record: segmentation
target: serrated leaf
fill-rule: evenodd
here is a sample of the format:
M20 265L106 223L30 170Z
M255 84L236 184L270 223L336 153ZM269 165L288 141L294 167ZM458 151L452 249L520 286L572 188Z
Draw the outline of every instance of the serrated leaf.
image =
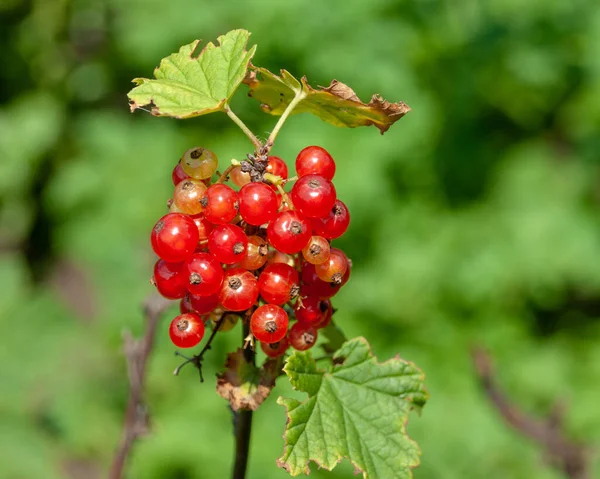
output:
M403 102L392 103L385 100L378 95L373 95L369 103L363 103L352 89L343 83L334 79L328 87L320 87L313 89L308 83L306 77L299 80L285 70L281 70L281 76L276 75L264 68L255 68L249 71L244 81L250 88L250 95L259 101L263 110L268 113L275 115L281 115L297 93L303 91L306 95L294 109L293 113L309 112L338 127L352 127L374 125L383 133L389 129L391 125L410 111L410 107Z
M420 410L427 399L427 393L423 386L424 374L413 364L396 357L383 363L378 363L365 338L356 338L345 343L334 355L334 365L327 371L318 369L316 363L309 352L295 352L287 361L284 369L294 389L308 393L309 398L302 402L297 400L280 397L277 402L287 408L288 419L284 436L285 447L283 456L278 459L278 465L284 468L293 476L310 473L309 462L313 461L321 467L330 470L344 458L348 458L358 472L362 472L364 478L381 479L412 478L411 469L418 465L420 452L418 445L407 436L405 426L411 408Z
M222 110L245 77L250 61L256 51L256 45L247 52L246 47L250 34L247 30L233 30L217 39L219 47L210 42L197 54L200 39L180 48L179 52L164 58L154 72L155 79L137 78L132 81L138 85L129 92L130 106L131 111L149 105L154 116L169 116L182 119L198 116L217 111Z
M243 350L240 348L233 353L228 354L225 366L226 370L217 376L217 393L230 402L231 407L234 411L243 410L256 410L261 403L267 398L275 384L275 380L277 376L275 360L266 361L263 367L259 368L244 359Z

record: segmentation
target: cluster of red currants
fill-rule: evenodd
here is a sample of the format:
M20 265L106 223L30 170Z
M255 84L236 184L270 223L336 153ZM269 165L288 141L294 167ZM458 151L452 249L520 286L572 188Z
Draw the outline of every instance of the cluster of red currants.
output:
M330 245L331 240L340 237L348 227L350 218L347 206L337 198L332 179L336 169L334 160L325 149L310 145L299 153L295 162L297 177L289 194L280 186L288 182L288 170L284 161L275 156L254 158L255 163L243 162L212 183L218 164L217 156L209 150L198 147L188 150L173 171L174 194L169 203L170 211L157 222L151 233L152 247L159 258L154 267L153 283L165 298L180 299L181 314L170 323L170 338L176 346L184 348L196 346L204 336L205 324L223 330L233 327L240 317L250 322L250 330L268 356L275 357L284 353L289 346L304 351L316 343L318 329L329 325L333 311L330 300L349 279L351 265L344 252ZM238 192L224 183L228 176L238 188ZM262 159L263 169L258 168Z

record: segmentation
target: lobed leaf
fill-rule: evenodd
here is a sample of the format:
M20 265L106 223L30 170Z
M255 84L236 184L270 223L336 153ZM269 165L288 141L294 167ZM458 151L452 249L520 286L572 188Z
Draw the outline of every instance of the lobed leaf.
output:
M321 467L330 470L344 458L348 458L364 478L412 478L411 469L419 464L420 451L416 443L407 436L405 426L411 409L421 410L428 396L423 384L424 374L413 364L396 357L383 363L378 363L365 338L356 338L343 344L334 356L334 365L327 370L320 370L309 352L295 352L287 361L284 369L294 389L308 393L308 398L303 402L293 399L280 397L277 402L287 408L288 419L284 436L284 453L277 463L293 476L310 473L309 462L313 461Z
M132 81L138 85L128 93L131 111L150 105L152 114L156 116L169 116L184 119L222 110L245 77L250 61L254 55L256 46L247 51L246 47L250 34L247 30L233 30L217 39L219 47L210 42L196 54L200 39L180 48L179 52L164 58L154 72L155 79L137 78Z
M306 95L293 111L293 113L309 112L336 126L353 128L360 126L374 125L383 133L389 129L391 125L397 121L410 111L410 107L403 102L390 103L379 95L373 95L369 103L363 103L349 86L336 80L332 81L328 88L320 87L313 89L308 83L306 77L299 80L285 70L281 70L281 76L276 75L264 68L253 68L248 73L244 81L250 88L249 95L260 101L263 111L275 115L281 115L298 92L304 91Z

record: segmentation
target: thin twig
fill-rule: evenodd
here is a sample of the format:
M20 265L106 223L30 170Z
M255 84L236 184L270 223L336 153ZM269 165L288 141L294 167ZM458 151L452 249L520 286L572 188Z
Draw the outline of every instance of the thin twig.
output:
M236 168L236 165L230 165L220 176L216 182L216 184L220 184L226 182L229 176L229 175L234 168Z
M535 418L524 412L501 391L495 379L489 355L481 349L475 349L472 353L473 360L478 377L485 392L489 399L508 424L524 435L532 439L543 447L546 456L551 464L564 472L566 476L572 479L587 479L591 477L589 469L589 450L585 445L572 441L564 436L561 411L558 407L548 418Z
M226 113L234 122L244 133L250 140L253 144L255 148L256 152L259 152L263 146L261 143L248 127L244 124L242 120L232 111L227 104L224 109Z
M233 468L232 479L245 479L247 467L249 452L251 434L253 410L241 410L234 413L234 431L236 442L234 470ZM243 355L247 363L255 364L255 352L251 347L243 348ZM246 317L242 329L242 343L244 343L245 339L250 333L249 321Z
M199 354L195 355L190 358L187 358L177 351L176 350L175 354L183 357L187 360L181 364L174 370L173 374L177 376L183 367L184 366L189 363L193 364L199 371L200 379L201 382L204 382L202 371L202 362L204 354L210 349L213 341L217 333L220 329L225 319L225 315L224 313L214 326L210 336L207 342Z
M149 420L147 410L143 402L143 389L147 362L153 346L156 329L160 316L171 303L154 292L144 303L145 330L143 336L139 339L134 339L129 331L124 331L124 352L127 364L130 386L130 392L125 417L121 441L115 453L109 474L109 479L119 479L123 478L123 472L126 460L134 442L139 437L148 433L149 427Z

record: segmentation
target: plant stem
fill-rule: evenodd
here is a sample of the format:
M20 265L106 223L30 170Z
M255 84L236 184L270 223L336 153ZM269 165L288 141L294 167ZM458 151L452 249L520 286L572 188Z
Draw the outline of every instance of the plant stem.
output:
M220 176L218 180L217 179L216 184L220 184L225 182L226 180L227 182L228 177L231 172L236 166L237 165L230 165Z
M226 113L241 130L243 131L253 144L257 153L259 152L262 147L261 143L252 132L234 112L230 108L228 104L224 108Z
M303 90L298 91L294 98L286 108L269 136L266 144L268 148L272 147L279 131L285 122L287 118L295 108L308 94Z
M247 467L249 451L251 433L253 410L241 410L234 413L234 430L236 442L235 461L232 477L232 479L245 479ZM255 352L250 346L243 349L244 358L248 363L255 364ZM250 334L249 322L246 317L242 331L242 343L244 343L246 337Z

